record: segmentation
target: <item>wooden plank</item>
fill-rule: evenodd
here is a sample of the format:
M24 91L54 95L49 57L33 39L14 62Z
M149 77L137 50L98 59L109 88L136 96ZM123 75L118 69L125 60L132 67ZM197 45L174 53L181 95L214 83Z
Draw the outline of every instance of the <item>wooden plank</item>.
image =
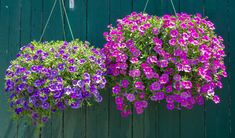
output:
M31 29L30 27L31 31L30 30L31 34L31 40L34 40L39 41L39 39L41 35L43 27L45 21L43 21L43 18L47 18L43 16L43 0L36 0L38 1L32 0L31 3Z
M229 100L228 98L229 104L229 117L230 117L229 121L230 129L229 127L230 132L229 137L231 138L235 137L235 94L233 91L235 88L235 75L233 72L235 69L235 54L232 53L235 51L234 43L235 44L234 38L235 34L235 25L234 27L235 22L234 15L235 11L234 7L235 5L235 1L231 0L230 0L228 1L227 2L227 6L228 14L227 21L228 19L227 26L228 40L228 45L226 46L227 50L228 62L227 66L228 76L228 86Z
M205 125L204 127L205 122L204 118L205 114L204 106L198 107L200 106L194 106L192 110L183 109L183 111L181 111L181 132L180 134L182 138L194 137L198 137L203 138L205 135ZM203 0L198 0L200 1L180 1L180 11L185 13L192 14L200 13L203 14Z
M7 1L1 1L1 9L0 20L1 18L0 25L1 29L0 34L0 44L1 42L0 50L1 58L2 56L1 63L2 67L0 70L0 91L1 89L0 98L0 105L1 103L0 112L1 116L0 121L1 121L0 128L0 137L8 138L12 138L17 137L17 121L13 120L12 118L13 112L9 111L10 110L8 101L9 95L10 94L5 93L4 90L4 86L5 80L4 82L5 72L6 69L9 65L9 60L13 59L13 56L15 59L15 55L18 49L16 47L18 46L19 40L19 3L18 1L16 2L12 0L10 1L11 0Z
M58 1L55 7L54 12L51 17L51 18L50 22L49 22L43 38L43 41L62 40L63 38L63 28L61 20L61 15L60 10L59 1ZM52 116L50 120L44 127L42 130L41 136L44 137L60 138L63 137L64 133L63 122L64 120L61 112L56 111L59 113L56 113L52 114ZM44 14L42 14L43 20L43 28L47 20L55 0L47 1L44 0L42 4L42 11L40 11Z
M206 133L206 137L215 137L213 138L229 137L230 133L229 118L229 93L231 93L230 86L230 85L227 78L222 80L222 84L223 82L223 89L221 90L216 90L216 93L220 96L221 102L220 104L216 105L215 105L211 102L205 107L207 108L206 115L206 129L207 127ZM215 25L216 29L216 33L220 35L224 38L226 47L225 51L227 55L228 51L229 52L227 47L228 43L228 20L227 15L228 17L228 11L226 10L227 6L226 2L222 0L217 0L216 2L212 0L209 0L205 1L205 12L206 14L209 18ZM226 57L225 60L225 65L228 66L228 57Z
M88 0L87 15L87 39L91 44L101 48L103 46L104 42L103 33L109 21L109 1L107 0L99 0L101 1L93 0ZM103 102L99 104L94 104L94 106L92 107L87 108L86 125L86 137L91 138L104 138L108 137L108 122L109 118L108 107L108 92L105 92L101 93L103 97Z
M116 110L116 106L114 100L114 99L112 96L111 89L106 90L109 94L108 101L109 99L109 137L114 138L120 138L120 137L124 138L128 138L132 137L132 116L130 116L127 118L122 118L119 111ZM110 0L110 4L109 13L110 13L109 22L115 26L116 24L116 20L119 19L120 19L131 13L132 7L132 2L130 1L122 0L116 1L118 0ZM117 130L118 128L118 132Z
M157 137L158 135L158 105L155 103L151 103L149 106L142 115L137 115L135 112L133 115L133 137L139 137L137 138L146 137ZM159 0L155 1L151 1L151 0L149 2L146 6L146 4L147 1L143 1L133 0L133 11L139 12L143 12L145 7L145 5L146 7L146 8L145 12L151 15L158 15L160 11L161 3L161 1Z
M64 121L65 119L64 126L64 137L67 138L74 137L85 138L86 126L86 106L85 106L81 108L83 109L73 110L75 109L69 109L65 111L65 112ZM75 4L74 9L69 9L69 4L68 0L66 1L65 2L66 8L68 13L68 17L70 18L71 27L72 27L74 33L74 37L84 41L87 33L86 30L86 0L79 1L75 1ZM70 33L67 24L65 26L66 35L68 39L71 39Z
M29 0L24 0L20 3L19 7L20 5L19 15L20 13L20 41L18 47L21 47L28 44L30 42L31 36L30 38L31 30L31 1ZM40 133L35 133L36 131L35 126L32 126L32 124L30 124L28 120L30 118L24 118L20 120L18 124L18 137L36 137L40 136L38 134Z
M180 115L181 111L173 110L175 111L170 111L166 108L166 104L165 102L161 102L159 105L158 110L158 131L158 137L161 138L165 138L172 137L179 138L180 136L180 125L181 117ZM168 1L160 0L162 1L158 3L161 3L160 8L161 10L159 14L161 15L168 14L174 15L174 12L172 7L170 1ZM179 5L179 0L175 0L173 1L176 9L176 12L180 12Z

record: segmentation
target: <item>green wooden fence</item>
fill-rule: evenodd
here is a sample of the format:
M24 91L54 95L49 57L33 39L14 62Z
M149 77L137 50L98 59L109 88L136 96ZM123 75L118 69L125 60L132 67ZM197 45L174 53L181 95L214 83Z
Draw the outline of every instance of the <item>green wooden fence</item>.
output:
M235 0L174 0L177 12L185 12L194 14L198 12L209 17L216 25L216 32L224 37L226 46L226 64L229 75L228 79L224 79L223 83L224 85L223 89L218 91L221 98L221 104L217 105L207 101L204 107L196 107L192 110L188 111L184 110L180 111L167 111L163 104L152 103L143 115L133 115L126 119L121 118L118 111L116 111L113 99L108 89L104 94L104 101L99 105L89 108L85 108L74 111L68 109L62 114L58 116L54 115L50 121L41 129L40 133L36 133L34 127L27 124L26 120L13 121L9 111L7 99L9 95L3 92L4 82L4 72L8 65L10 60L14 59L19 47L30 42L32 40L39 40L42 30L53 4L53 0L0 0L1 5L0 10L0 84L1 91L0 94L0 138L31 138L35 137L50 138L55 138L59 137L64 138L123 138L215 138L235 138L235 92L232 90L235 89L235 53L235 18ZM70 18L72 27L76 37L82 40L87 40L99 47L102 47L104 43L103 33L106 29L107 24L115 24L115 20L123 17L133 11L142 12L145 4L146 0L75 0L75 9L68 9L69 0L65 0L65 4L68 10L68 15ZM67 24L63 23L65 28L62 28L59 5L57 5L53 16L45 34L44 40L52 40L63 39L63 30L65 30L68 41L70 39ZM150 0L146 11L150 14L161 15L168 13L173 15L173 11L169 0Z

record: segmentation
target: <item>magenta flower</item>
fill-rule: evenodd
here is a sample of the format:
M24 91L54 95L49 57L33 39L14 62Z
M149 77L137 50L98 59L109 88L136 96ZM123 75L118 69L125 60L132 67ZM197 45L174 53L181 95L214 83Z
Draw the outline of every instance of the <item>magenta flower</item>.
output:
M149 87L150 90L152 91L156 91L161 89L161 84L158 82L153 82Z
M130 70L129 72L129 76L134 77L138 77L142 74L141 73L139 69L133 69L135 70Z
M162 92L157 92L155 95L157 100L163 100L164 98L164 93Z
M173 37L177 37L178 35L178 31L176 30L171 30L170 32L170 36Z
M182 81L181 84L184 89L191 89L192 88L192 84L191 81Z
M177 44L177 40L174 38L173 38L169 40L169 44L172 46L175 46Z
M227 77L226 68L224 64L224 59L225 55L224 48L223 39L214 32L214 24L207 19L198 14L193 16L185 13L177 13L177 17L173 15L166 15L159 17L134 12L120 20L116 26L109 26L109 32L105 34L106 44L102 50L106 57L107 74L112 78L112 86L121 86L119 94L113 95L116 97L120 96L120 92L126 98L121 105L117 105L118 110L120 110L121 114L126 117L130 114L129 110L134 106L137 114L143 113L149 100L156 101L163 100L166 96L166 107L170 110L175 109L175 105L181 105L177 109L185 108L190 110L196 104L203 105L205 97L218 103L215 88L222 88L221 77Z
M158 32L158 28L153 28L152 31L153 34L156 35L157 35L159 31Z
M137 81L136 83L135 81L135 88L139 89L140 90L144 90L145 87L142 82Z
M134 94L127 94L126 96L127 100L131 102L135 101L135 99L136 99Z
M214 94L213 99L214 103L216 104L220 103L220 99L219 96L215 95Z
M121 90L121 87L118 85L117 85L112 88L112 92L115 94L119 94Z
M156 37L152 39L154 40L153 41L156 46L162 46L162 40Z
M127 80L122 80L121 85L123 88L127 88L129 85L129 81Z
M169 110L173 110L175 107L173 103L167 103L167 107Z
M173 90L171 85L167 85L169 86L166 86L166 92L169 93L173 91L171 90Z
M175 74L173 78L174 78L175 81L180 81L181 80L181 76L179 74Z
M162 84L166 84L169 80L169 75L167 74L161 74L163 75L159 78L159 82Z

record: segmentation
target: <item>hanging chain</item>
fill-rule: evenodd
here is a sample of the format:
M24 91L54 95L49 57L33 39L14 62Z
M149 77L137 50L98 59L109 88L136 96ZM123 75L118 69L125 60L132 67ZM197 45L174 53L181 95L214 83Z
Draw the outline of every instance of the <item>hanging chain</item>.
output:
M74 40L74 36L72 30L68 16L66 10L64 3L64 0L62 0L62 4L65 14L65 15L68 25L72 39Z
M64 40L66 40L66 36L65 32L64 21L63 11L62 4L61 0L59 2L60 7L61 19L62 28L63 36Z
M64 0L60 0L59 2L60 6L61 17L62 25L62 26L64 38L65 40L66 38L64 27L64 21L63 10L66 18L66 22L67 21L70 33L73 40L74 40L74 37L71 26L67 13L64 3ZM41 41L45 33L45 32L50 20L53 13L56 5L58 1L59 0L55 0L54 2L48 18L44 27L42 33L40 37L40 40L38 41Z
M172 0L170 0L171 2L171 4L175 14L176 17L177 15L176 10L174 4Z
M144 14L145 12L149 2L149 0L146 0L145 6L143 12Z
M40 37L40 40L38 41L41 41L44 35L46 29L51 18L52 14L53 13L58 0L55 0L52 8L50 12L49 16L43 29L43 31Z

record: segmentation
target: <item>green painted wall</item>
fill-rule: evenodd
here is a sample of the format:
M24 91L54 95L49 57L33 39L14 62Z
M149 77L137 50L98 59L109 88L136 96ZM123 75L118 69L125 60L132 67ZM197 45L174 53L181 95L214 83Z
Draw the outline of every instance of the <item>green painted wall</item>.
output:
M121 118L115 108L114 102L108 90L104 95L104 102L91 108L85 108L74 111L66 110L62 115L54 115L50 121L43 127L40 133L37 133L34 127L28 125L26 120L12 121L8 106L7 99L9 95L3 92L4 82L4 72L8 65L10 60L14 59L19 47L30 42L32 40L39 40L40 35L54 1L52 0L0 0L1 5L0 10L0 112L0 138L31 138L35 137L50 138L114 138L210 138L235 138L235 91L234 93L235 85L235 50L235 0L174 0L177 12L185 12L194 14L198 12L209 17L216 25L216 32L224 37L226 46L226 63L228 70L229 78L223 81L224 85L223 89L218 91L222 102L217 106L210 102L206 102L205 107L196 107L192 110L188 111L167 111L163 104L152 104L143 115L134 115L126 119ZM142 12L145 4L145 0L75 0L75 9L68 9L68 13L75 36L83 40L87 40L98 47L102 47L104 43L103 34L108 24L115 24L115 20L123 17L133 11ZM67 23L63 23L65 27L63 29L60 16L59 5L57 5L53 16L43 39L48 40L63 39L63 30L65 30L67 39L70 39ZM169 0L150 0L147 10L147 13L161 16L167 13L174 14ZM65 0L65 4L68 8L68 0Z

